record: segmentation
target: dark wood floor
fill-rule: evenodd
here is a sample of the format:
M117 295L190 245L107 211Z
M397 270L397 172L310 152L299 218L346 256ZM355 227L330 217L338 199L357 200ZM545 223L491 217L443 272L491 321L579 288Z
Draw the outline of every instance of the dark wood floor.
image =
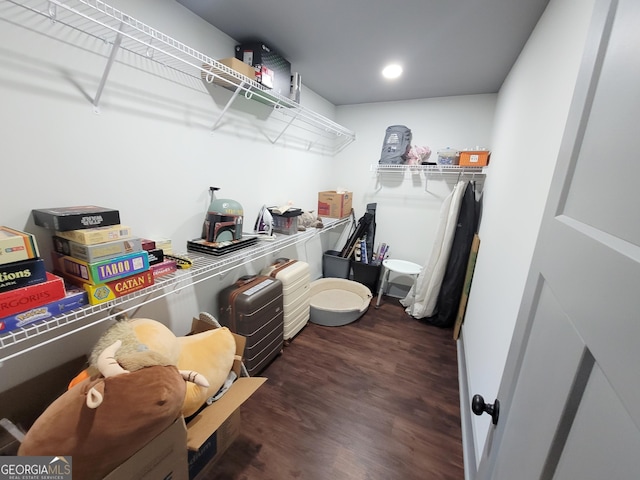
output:
M284 351L261 375L269 379L241 408L242 433L217 463L208 467L203 477L208 480L335 480L350 479L385 480L434 479L459 480L464 479L458 389L456 349L451 330L430 326L409 317L396 299L386 298L378 311L372 306L361 319L344 327L324 327L309 323Z

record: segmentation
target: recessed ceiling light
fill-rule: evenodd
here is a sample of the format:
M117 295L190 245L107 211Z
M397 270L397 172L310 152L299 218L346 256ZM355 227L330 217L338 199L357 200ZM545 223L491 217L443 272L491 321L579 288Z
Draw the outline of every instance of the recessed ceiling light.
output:
M392 79L398 78L402 73L402 71L403 71L401 66L397 64L391 64L387 66L382 70L382 74L385 78Z

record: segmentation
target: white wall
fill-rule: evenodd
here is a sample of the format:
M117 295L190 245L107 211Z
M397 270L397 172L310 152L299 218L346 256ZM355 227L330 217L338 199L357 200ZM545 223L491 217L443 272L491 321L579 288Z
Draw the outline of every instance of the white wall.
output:
M492 142L493 151L490 171L485 186L484 211L480 232L481 243L462 335L467 363L469 397L479 392L491 403L497 395L551 179L580 63L593 3L580 0L551 0L546 10L499 93ZM476 459L480 459L490 421L488 415L473 418Z
M209 185L223 187L218 196L236 199L242 204L250 230L262 204L281 204L290 200L304 209L316 209L318 192L334 186L331 158L317 150L307 151L308 142L317 140L316 136L291 128L279 143L272 145L261 132L267 131L273 139L283 124L269 107L239 98L225 117L223 126L211 134L211 127L232 93L219 87L209 89L200 81L122 52L108 77L98 115L91 105L109 53L109 45L7 3L0 14L0 118L2 125L0 152L2 199L0 224L35 232L45 260L49 262L50 232L33 225L30 213L33 208L94 204L120 209L122 223L132 226L134 234L148 238L169 237L177 251L186 251L186 240L198 237L209 200ZM172 0L109 1L109 3L166 34L214 58L232 57L235 42ZM7 362L0 369L0 390L88 350L99 334L99 329L91 329ZM179 334L186 333L192 317L202 309L215 309L215 290L233 280L230 274L207 285L184 290L138 312L167 323ZM332 119L336 108L309 90L303 89L302 104ZM319 259L324 245L305 246L314 259ZM261 268L257 265L238 270L237 275ZM47 9L47 2L35 2L39 7Z
M413 136L412 145L429 146L432 151L430 160L435 161L437 150L447 147L458 148L481 146L490 148L496 95L488 94L357 105L338 107L337 119L343 125L357 131L357 141L354 146L338 155L333 161L335 183L354 192L354 207L357 219L364 213L367 203L377 202L376 220L377 224L376 243L385 242L391 246L390 256L415 262L421 265L427 262L435 233L442 200L451 192L458 179L457 175L424 174L396 171L376 175L370 170L379 160L387 125L403 124L411 128ZM401 85L390 85L390 88L401 88Z

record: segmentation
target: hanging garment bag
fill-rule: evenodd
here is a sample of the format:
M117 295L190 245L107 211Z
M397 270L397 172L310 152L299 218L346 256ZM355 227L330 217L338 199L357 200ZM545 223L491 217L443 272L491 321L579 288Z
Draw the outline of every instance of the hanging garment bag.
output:
M445 272L438 298L434 314L423 319L427 322L440 327L453 327L458 309L463 289L467 266L474 235L477 231L478 220L476 216L478 208L475 196L475 190L473 185L470 181L466 186L460 207L456 229Z

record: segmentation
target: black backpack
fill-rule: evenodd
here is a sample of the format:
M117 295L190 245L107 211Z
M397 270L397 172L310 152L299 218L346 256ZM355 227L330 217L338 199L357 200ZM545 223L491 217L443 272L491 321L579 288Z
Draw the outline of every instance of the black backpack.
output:
M406 163L408 153L411 147L412 133L410 129L403 125L393 125L386 128L381 157L378 164L402 164Z

